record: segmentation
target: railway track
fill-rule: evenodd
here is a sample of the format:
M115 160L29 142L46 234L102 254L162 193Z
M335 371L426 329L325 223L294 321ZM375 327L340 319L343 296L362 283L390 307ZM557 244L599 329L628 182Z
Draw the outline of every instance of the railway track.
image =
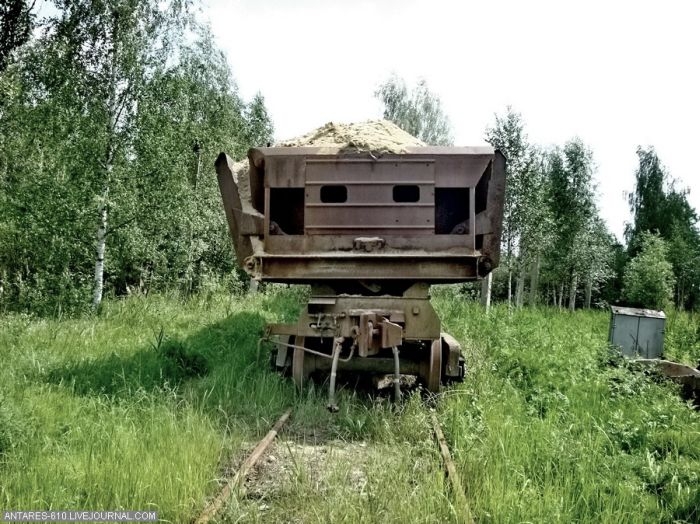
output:
M293 413L291 409L287 409L275 423L265 436L260 440L233 475L226 480L218 494L207 504L199 515L193 522L197 524L207 524L215 518L226 506L232 497L243 497L246 489L246 478L255 468L270 446L281 432ZM435 413L431 411L430 418L432 429L436 444L441 454L444 471L449 483L452 502L458 521L471 524L474 522L462 483L457 471L441 426Z

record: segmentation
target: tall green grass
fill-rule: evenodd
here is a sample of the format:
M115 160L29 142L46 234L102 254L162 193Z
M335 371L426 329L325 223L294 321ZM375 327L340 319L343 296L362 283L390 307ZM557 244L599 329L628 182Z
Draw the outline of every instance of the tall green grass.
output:
M229 522L460 522L460 516L452 505L430 428L428 410L435 405L451 446L477 522L696 522L700 503L700 416L679 397L676 387L610 356L606 344L608 314L601 312L562 313L548 309L510 310L499 305L488 314L450 289L436 289L434 301L445 327L463 343L470 372L465 383L445 390L435 404L413 394L397 407L383 397L342 388L339 414L326 412L325 385L312 386L298 393L289 380L268 371L264 355L258 360L257 342L266 321L293 321L306 291L275 286L252 298L207 294L184 301L168 294L107 303L101 316L62 320L40 320L18 315L0 318L0 509L156 509L167 522L189 522L217 490L228 462L242 456L288 406L295 410L283 437L311 444L339 446L348 441L369 451L355 459L339 452L323 462L327 472L319 482L300 460L266 495L233 500L219 519ZM667 331L667 346L679 351L692 334L694 318L681 316ZM358 467L364 480L359 489L353 479Z
M697 311L689 312L684 312L676 310L672 310L667 313L665 341L665 354L668 359L687 364L691 366L700 368L700 315Z
M466 343L472 369L468 381L446 394L448 401L441 404L442 415L480 521L547 522L698 522L700 517L700 415L678 395L678 387L653 375L636 369L610 353L605 343L609 319L607 313L590 311L564 312L548 309L511 310L499 304L487 316L477 304L462 304L449 292L435 299L446 328Z

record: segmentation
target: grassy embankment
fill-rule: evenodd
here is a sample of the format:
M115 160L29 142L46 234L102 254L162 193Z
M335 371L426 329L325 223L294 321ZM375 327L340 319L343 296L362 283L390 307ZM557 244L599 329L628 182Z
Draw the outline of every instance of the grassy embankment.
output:
M167 297L136 298L108 304L100 317L58 321L12 316L0 319L0 509L157 509L164 520L187 523L201 509L206 497L215 493L222 466L251 446L288 405L296 409L286 437L328 446L327 472L319 478L302 459L284 471L264 496L232 501L221 520L241 522L353 522L357 521L440 522L458 521L446 492L440 459L432 439L426 406L416 394L395 411L387 402L344 390L340 397L341 412L333 416L325 411L325 387L297 394L290 382L255 364L257 339L266 320L292 320L303 298L288 289L250 298L216 296L183 302ZM627 368L608 356L605 342L609 317L603 312L564 313L546 309L513 311L499 305L487 317L481 308L441 288L433 299L447 329L463 343L471 370L467 382L446 391L436 406L466 488L473 513L478 522L698 522L700 503L700 415L681 400L675 386ZM689 361L700 357L697 320L682 313L669 319L667 343L669 356Z

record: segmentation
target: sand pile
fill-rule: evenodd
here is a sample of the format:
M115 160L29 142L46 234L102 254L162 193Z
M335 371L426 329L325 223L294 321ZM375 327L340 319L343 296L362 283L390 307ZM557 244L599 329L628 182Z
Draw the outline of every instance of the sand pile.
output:
M389 153L398 154L406 152L406 147L417 146L425 146L425 143L406 132L388 120L371 120L365 122L345 124L341 124L330 122L320 128L300 137L281 142L277 146L290 147L321 147L348 152L369 152L379 154Z
M347 153L358 153L367 152L373 155L405 153L407 147L427 145L403 130L393 123L387 120L370 120L364 122L344 124L330 122L321 127L302 136L277 143L275 147L315 147L328 148L328 154ZM235 179L239 186L240 195L242 199L250 199L250 189L248 185L248 175L249 163L246 159L235 163L232 167Z

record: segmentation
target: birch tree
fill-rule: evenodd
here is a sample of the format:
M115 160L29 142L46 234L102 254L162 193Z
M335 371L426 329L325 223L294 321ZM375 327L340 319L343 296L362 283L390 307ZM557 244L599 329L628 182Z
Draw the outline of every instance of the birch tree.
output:
M175 4L152 4L113 1L105 3L73 2L47 23L47 31L23 47L19 58L1 75L8 94L0 99L0 308L44 314L80 309L102 300L99 291L117 294L173 288L195 292L212 283L235 283L233 259L215 177L204 175L222 149L240 160L253 141L267 140L272 128L261 94L248 105L241 99L225 59L205 26L189 24L186 38L180 38L187 18L170 19L183 8Z
M584 308L590 308L594 292L599 292L601 284L613 277L614 239L606 227L596 209L594 213L586 223L580 233L577 242L577 249L578 270L583 281L584 287Z
M512 304L513 290L513 274L518 270L518 258L523 222L523 217L529 205L527 191L529 181L528 174L531 168L532 157L521 114L514 112L509 105L504 116L496 115L494 124L486 129L485 140L495 148L501 150L506 157L506 189L503 222L502 236L508 280L507 292L508 304ZM524 274L522 268L518 273L523 278L517 282L524 282ZM522 297L522 283L518 288Z
M420 80L410 92L404 80L394 75L381 85L375 93L375 97L383 103L383 117L391 121L410 134L418 138L429 145L448 146L453 144L449 119L443 110L439 97L430 90L425 80Z
M562 307L566 290L569 310L574 310L577 292L581 277L581 239L587 225L595 216L594 195L592 180L593 165L591 151L578 138L567 142L562 149L557 148L551 151L548 159L549 199L556 231L551 258L554 269L553 273L558 281L558 306Z
M47 45L52 67L50 80L60 88L52 90L59 96L71 96L74 101L74 110L89 113L94 122L98 123L90 154L99 160L92 178L95 212L95 249L92 308L99 308L103 295L105 263L110 209L117 203L111 191L112 185L128 155L134 128L133 121L145 84L157 69L169 61L186 24L185 6L178 0L166 3L150 0L113 0L102 2L86 0L59 0L55 4L60 13L48 21Z
M10 60L12 55L16 50L29 41L33 27L34 17L32 12L36 2L35 0L30 1L24 0L4 0L0 5L0 74L5 70Z
M113 242L131 254L122 260L123 287L143 282L147 285L155 277L168 286L177 286L186 293L197 292L207 279L232 273L234 267L228 231L221 208L218 185L209 170L220 151L226 151L237 160L243 158L250 146L271 140L272 127L261 94L248 104L241 99L224 55L215 48L211 33L201 30L198 40L181 51L180 62L156 75L145 88L136 122L133 169L139 175L125 180L123 192L138 194L142 197L131 202L131 209L117 209L120 222L135 217L134 228L116 233Z
M245 110L246 130L246 137L249 144L254 147L263 147L271 143L273 140L274 129L269 115L267 111L262 93L258 92L247 106Z

